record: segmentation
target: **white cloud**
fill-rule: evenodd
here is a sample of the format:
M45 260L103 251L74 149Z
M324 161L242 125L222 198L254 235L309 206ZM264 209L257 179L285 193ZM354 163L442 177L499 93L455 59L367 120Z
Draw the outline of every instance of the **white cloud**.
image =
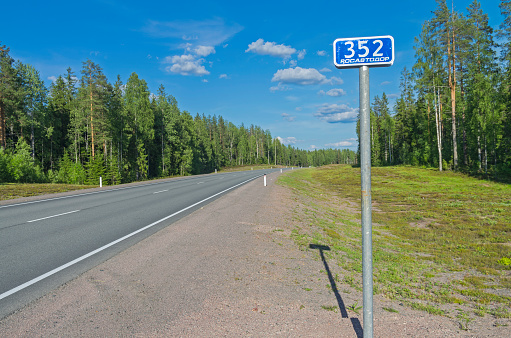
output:
M176 73L183 75L190 75L201 76L211 74L205 68L202 64L204 61L204 59L196 59L194 55L188 54L183 55L179 56L166 57L164 63L172 63L172 65L165 68L168 72Z
M336 77L332 77L328 80L325 75L324 75L314 68L306 68L296 67L294 68L280 69L273 75L272 82L278 82L282 84L310 85L325 84L343 84L343 79Z
M282 44L278 45L274 42L265 42L261 38L256 41L248 45L248 49L244 52L253 52L257 54L263 55L267 55L279 57L286 59L291 57L291 55L297 52L294 48Z
M58 77L53 76L49 76L48 78L47 76L47 79L53 82L56 82L57 78Z
M290 66L292 67L296 67L297 65L297 60L291 60L289 63Z
M318 56L325 56L326 55L326 51L322 50L316 52Z
M203 84L204 83L208 83L208 80L206 79L202 79Z
M149 21L141 31L155 38L167 39L172 38L193 42L196 46L216 46L224 44L226 41L243 29L241 25L235 23L229 24L225 23L223 19L219 18L199 21L195 20L179 20L163 22L155 21Z
M355 139L350 139L348 140L342 141L334 143L330 143L324 145L327 147L353 147L357 145L358 143L359 142Z
M227 74L222 74L218 77L221 79L228 79L229 78Z
M340 89L332 89L326 92L322 90L321 90L317 93L320 95L327 95L333 97L337 97L341 96L346 95L346 92L342 89L338 88Z
M318 70L323 73L327 72L331 72L332 70L328 68L324 67L326 68L322 68L321 70Z
M271 82L277 82L290 84L307 85L322 84L330 82L326 77L313 68L309 68L307 69L299 67L291 68L278 70L274 75Z
M342 84L345 82L342 79L334 76L335 77L331 77L329 81L330 81L331 84Z
M184 54L180 56L167 56L161 63L170 63L173 65L165 67L165 71L183 75L189 75L202 76L211 74L203 65L205 62L205 58L212 54L215 54L215 47L220 46L227 47L227 41L243 29L243 27L235 23L227 23L221 18L214 19L197 21L198 20L180 20L163 22L157 21L148 21L142 31L154 38L161 39L165 39L166 43L170 38L171 48L175 49L180 48L184 49Z
M282 91L287 91L291 90L290 88L286 86L281 83L280 83L276 86L269 87L271 92Z
M287 113L282 113L281 115L284 119L285 120L289 122L293 122L294 121L296 117L291 115Z
M310 148L312 150L317 149L317 146L313 145L310 145L309 149Z
M199 46L194 49L195 53L199 56L206 57L211 54L215 54L215 48L211 46Z
M298 52L298 57L297 55L298 60L300 60L304 59L304 58L306 54L306 50L304 49Z
M295 137L291 137L283 138L279 136L277 138L280 142L280 143L285 145L294 144L298 141Z
M392 83L389 81L385 81L381 83L380 82L380 86L388 85Z
M323 121L330 123L347 123L356 122L359 108L352 108L345 104L324 104L316 110L318 111L313 115Z

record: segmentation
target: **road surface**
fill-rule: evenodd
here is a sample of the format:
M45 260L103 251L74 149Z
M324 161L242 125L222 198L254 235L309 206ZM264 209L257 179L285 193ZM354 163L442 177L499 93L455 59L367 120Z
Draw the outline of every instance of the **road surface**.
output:
M133 186L122 186L68 196L0 206L0 291L0 319L29 303L138 242L224 194L252 180L262 177L265 173L269 173L281 169L274 169L205 175L178 179L173 179Z

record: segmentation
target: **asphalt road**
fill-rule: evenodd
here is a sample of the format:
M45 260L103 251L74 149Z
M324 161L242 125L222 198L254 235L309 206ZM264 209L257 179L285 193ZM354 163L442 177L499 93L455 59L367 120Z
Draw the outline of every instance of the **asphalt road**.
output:
M272 169L207 175L162 181L135 186L120 186L110 189L56 198L50 198L23 203L0 206L0 319L13 312L127 248L226 193L247 182L260 178L263 185L262 175L281 169Z

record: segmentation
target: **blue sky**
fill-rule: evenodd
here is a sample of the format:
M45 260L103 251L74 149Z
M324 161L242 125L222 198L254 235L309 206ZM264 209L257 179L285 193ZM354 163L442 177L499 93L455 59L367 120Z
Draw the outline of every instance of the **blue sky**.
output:
M395 37L395 65L385 68L370 69L371 97L385 93L389 96L392 109L399 92L400 74L404 67L411 69L414 62L414 38L419 35L423 21L431 18L436 5L434 0L412 1L239 1L122 1L118 0L50 1L10 1L2 4L2 18L0 22L0 41L11 48L11 56L35 67L48 85L69 67L79 75L82 62L89 58L101 66L110 82L114 83L119 73L124 84L133 71L147 81L151 92L156 93L160 84L164 85L168 94L175 96L181 109L193 114L220 115L234 124L259 125L287 144L303 149L330 148L357 148L356 117L358 110L358 69L337 70L333 63L333 41L338 38L386 35ZM502 22L497 0L482 0L482 9L489 14L491 24L495 29ZM454 0L455 9L464 12L472 0Z

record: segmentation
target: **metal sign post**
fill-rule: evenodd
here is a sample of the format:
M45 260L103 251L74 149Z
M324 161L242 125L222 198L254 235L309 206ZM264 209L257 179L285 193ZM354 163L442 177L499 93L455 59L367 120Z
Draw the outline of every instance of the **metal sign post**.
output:
M360 132L361 178L361 199L362 247L363 293L363 338L373 338L373 278L372 255L372 217L371 194L371 150L370 127L370 101L369 78L369 67L391 66L394 61L394 39L390 36L378 36L376 37L352 38L338 39L334 41L334 63L337 68L359 68L359 90Z

